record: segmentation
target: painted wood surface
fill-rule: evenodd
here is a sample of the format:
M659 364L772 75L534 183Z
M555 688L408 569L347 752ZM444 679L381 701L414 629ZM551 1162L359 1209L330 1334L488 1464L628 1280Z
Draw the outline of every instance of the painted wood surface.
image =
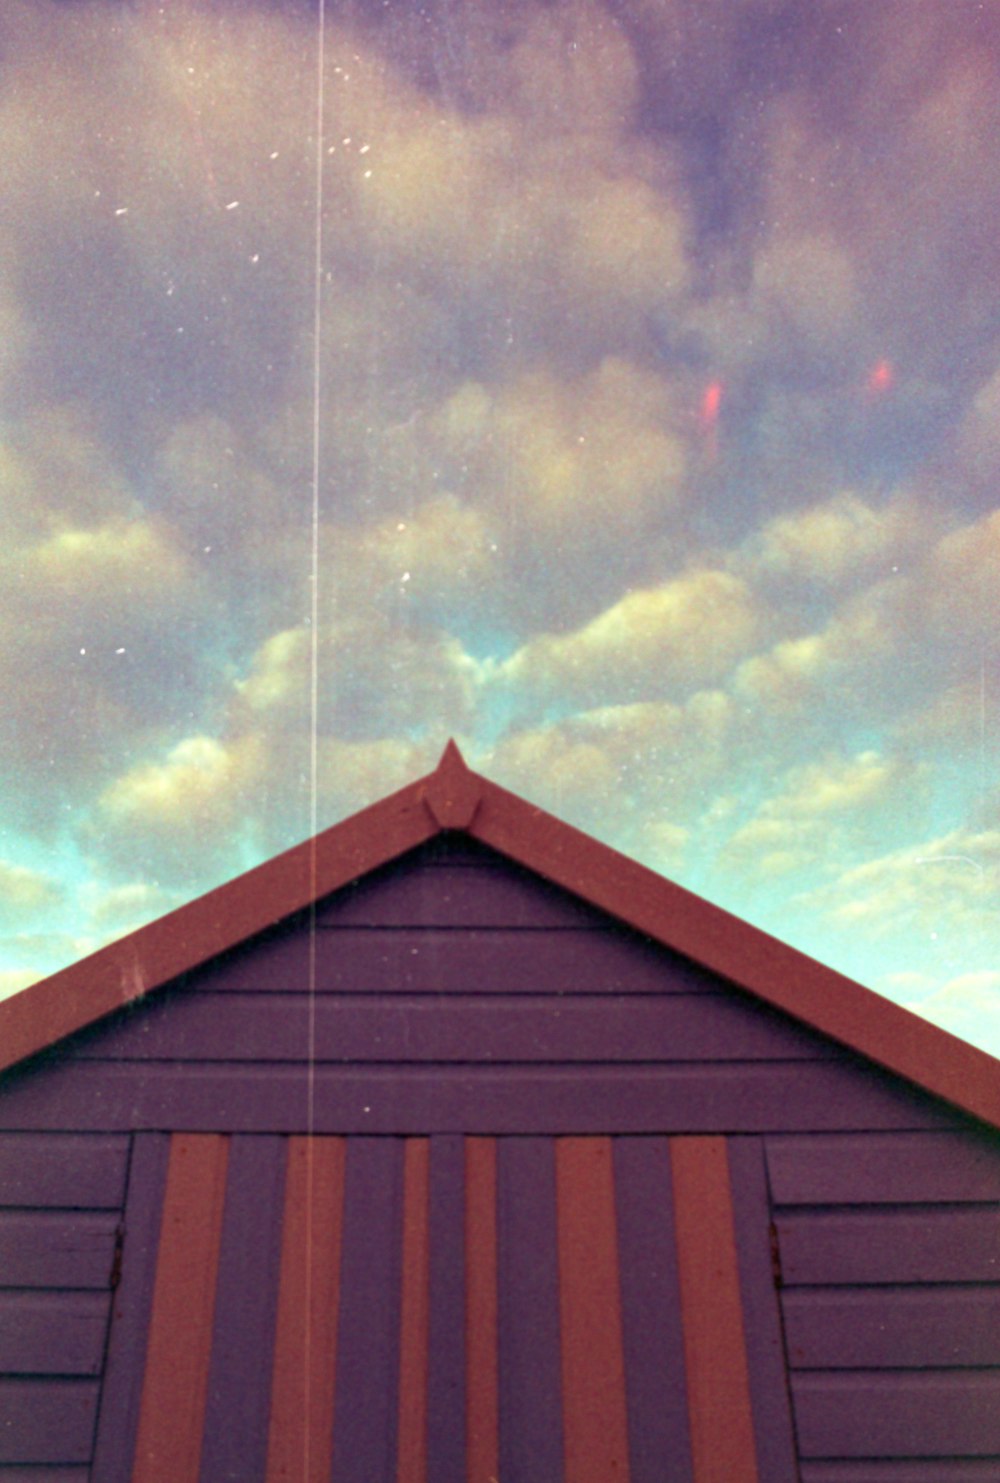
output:
M735 997L716 994L647 996L638 1002L606 995L587 998L551 993L482 999L477 995L424 995L323 997L315 1005L313 1050L318 1061L445 1062L808 1060L839 1058L835 1048L769 1011L760 1012ZM73 1054L84 1060L252 1061L263 1062L304 1060L310 1043L310 1002L307 994L198 994L174 995L88 1033Z
M118 1212L0 1210L0 1281L4 1286L26 1288L105 1289L109 1286L114 1258L118 1223Z
M441 862L429 870L421 857L401 862L369 876L318 905L315 919L318 927L361 926L369 927L520 928L549 931L585 927L603 929L607 918L592 906L519 867L484 852L481 869Z
M466 1343L468 1331L466 1297L468 1267L466 1245L465 1141L461 1136L447 1135L430 1139L428 1234L429 1238L428 1282L429 1300L427 1375L427 1477L435 1483L467 1483L467 1449Z
M203 1434L229 1141L213 1134L177 1134L171 1139L132 1483L197 1483Z
M331 1465L343 1218L344 1179L346 1148L342 1138L289 1138L283 1196L282 1230L265 1483L329 1483Z
M770 1138L767 1145L768 1172L775 1204L865 1204L1000 1201L1000 1135L955 1129L913 1137L905 1142L893 1137Z
M790 1364L797 1369L847 1369L964 1367L1000 1365L1000 1287L923 1285L908 1289L874 1287L848 1291L820 1289L794 1290L784 1293L783 1308Z
M128 1187L122 1227L121 1269L113 1300L105 1372L95 1446L92 1483L130 1483L145 1372L145 1352L156 1273L169 1154L169 1137L159 1133L142 1133L135 1136L129 1164Z
M630 1477L617 1232L611 1140L607 1138L564 1138L555 1140L564 1455L566 1483L627 1483Z
M84 1137L60 1131L58 1135L35 1136L31 1133L0 1136L0 1205L26 1207L61 1207L85 1209L119 1209L124 1197L129 1141L124 1136ZM75 1126L71 1121L61 1126Z
M797 1463L791 1404L786 1368L785 1337L774 1272L767 1179L763 1139L741 1136L728 1139L727 1146L733 1224L742 1303L749 1384L759 1475L767 1483L797 1483Z
M780 1211L775 1218L786 1282L839 1284L939 1282L1000 1282L1000 1205L944 1206L826 1211Z
M252 1137L236 1136L230 1141L212 1325L212 1345L207 1379L204 1432L199 1474L201 1483L216 1483L220 1480L263 1478L265 1469L278 1285L275 1279L280 1249L282 1201L286 1164L285 1140L272 1136Z
M743 1309L737 1257L726 1144L723 1138L673 1138L670 1145L680 1296L694 1477L697 1483L758 1483L759 1477L750 1394Z
M426 1138L406 1139L404 1154L400 1316L399 1321L399 1385L396 1466L396 1483L427 1483L427 1434L430 1284L428 1247L429 1205L429 1146Z
M316 993L421 993L536 994L556 984L575 993L628 994L717 991L719 981L689 961L609 921L604 930L566 929L555 933L421 928L407 931L340 928L323 936L316 962ZM309 942L305 923L291 923L211 962L179 981L181 986L194 985L206 992L284 992L305 990L309 984Z
M84 1379L0 1377L0 1464L13 1463L87 1463L91 1456L99 1392L98 1382Z
M973 1459L956 1459L936 1458L917 1462L888 1460L876 1461L866 1459L832 1463L822 1462L805 1463L801 1472L801 1483L994 1483L1000 1473L1000 1457Z
M473 1137L464 1139L464 1222L466 1337L466 1401L467 1483L487 1483L499 1477L498 1296L497 1171L496 1140L489 1138Z
M343 1483L395 1483L397 1460L400 1317L400 1281L402 1246L403 1143L399 1139L356 1138L348 1141L344 1206L332 1472Z
M947 1125L950 1114L887 1077L834 1062L737 1063L483 1067L316 1067L310 1104L305 1067L218 1064L82 1062L33 1068L9 1077L0 1106L0 1118L7 1126L148 1129L196 1127L209 1132L307 1132L312 1104L316 1131L332 1133L471 1133L494 1134L653 1132L715 1133L857 1128L906 1130Z
M614 1139L616 1215L631 1476L631 1483L693 1483L690 1431L678 1276L669 1144L665 1137Z
M110 1304L110 1292L22 1292L0 1290L0 1372L43 1375L98 1376L102 1370Z
M524 1483L563 1483L563 1430L560 1404L561 1372L558 1296L558 1253L556 1223L555 1153L551 1138L508 1138L497 1143L497 1173L499 1408L499 1477L517 1479Z
M894 1372L860 1371L794 1375L792 1380L798 1438L803 1457L913 1457L1000 1456L1000 1372L938 1370L921 1372Z

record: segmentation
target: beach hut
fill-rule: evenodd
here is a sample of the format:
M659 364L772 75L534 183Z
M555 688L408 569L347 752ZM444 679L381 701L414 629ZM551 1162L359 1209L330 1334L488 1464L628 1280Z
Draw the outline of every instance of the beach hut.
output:
M1000 1064L469 771L452 744L436 770L341 824L0 1004L0 1483L327 1483L967 1483L1000 1477Z

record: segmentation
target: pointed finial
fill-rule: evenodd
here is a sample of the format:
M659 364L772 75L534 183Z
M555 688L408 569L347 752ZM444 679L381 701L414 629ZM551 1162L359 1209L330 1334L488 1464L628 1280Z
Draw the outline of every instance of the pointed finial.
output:
M471 824L481 797L481 780L468 769L454 740L449 739L436 769L427 782L424 797L429 810L439 827L446 829L466 829Z

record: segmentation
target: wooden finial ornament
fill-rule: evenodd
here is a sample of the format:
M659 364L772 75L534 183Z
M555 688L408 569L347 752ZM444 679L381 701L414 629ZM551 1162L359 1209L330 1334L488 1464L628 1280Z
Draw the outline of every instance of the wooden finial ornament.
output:
M481 798L481 781L466 765L454 740L449 740L436 769L427 781L424 800L435 822L443 829L467 829L471 823Z

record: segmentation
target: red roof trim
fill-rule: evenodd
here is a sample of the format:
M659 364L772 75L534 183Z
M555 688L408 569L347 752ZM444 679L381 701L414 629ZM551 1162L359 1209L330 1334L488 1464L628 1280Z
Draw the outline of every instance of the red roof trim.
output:
M821 964L469 770L451 742L435 772L193 902L0 1003L0 1071L45 1048L431 838L443 828L457 828L776 1007L972 1115L1000 1128L1000 1061Z

